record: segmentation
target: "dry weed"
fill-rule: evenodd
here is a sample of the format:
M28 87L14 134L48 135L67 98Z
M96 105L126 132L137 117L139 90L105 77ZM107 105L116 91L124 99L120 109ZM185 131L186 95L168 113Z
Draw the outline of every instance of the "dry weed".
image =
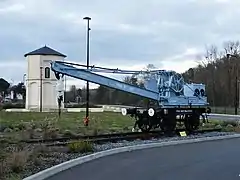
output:
M26 151L22 150L24 151L14 152L7 158L7 163L11 171L15 173L19 173L23 171L24 169L30 154L30 152Z

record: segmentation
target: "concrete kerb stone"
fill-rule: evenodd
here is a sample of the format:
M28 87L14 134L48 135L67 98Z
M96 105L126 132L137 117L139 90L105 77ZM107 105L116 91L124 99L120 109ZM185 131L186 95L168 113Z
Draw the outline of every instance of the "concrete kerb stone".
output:
M124 152L129 152L131 151L144 149L148 148L152 148L168 146L174 145L185 144L195 143L209 141L220 140L236 138L240 138L240 134L233 134L235 135L230 135L211 137L206 137L202 138L192 139L183 140L166 142L156 143L143 144L132 146L121 147L95 153L81 157L62 163L42 171L23 179L24 180L43 180L63 171L92 160L106 156Z

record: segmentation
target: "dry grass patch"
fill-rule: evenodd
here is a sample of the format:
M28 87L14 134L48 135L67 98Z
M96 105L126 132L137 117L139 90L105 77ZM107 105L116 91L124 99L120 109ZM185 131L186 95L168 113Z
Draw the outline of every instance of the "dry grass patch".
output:
M19 173L23 171L30 155L31 154L27 151L20 151L18 152L13 152L7 159L7 163L10 169L13 173Z

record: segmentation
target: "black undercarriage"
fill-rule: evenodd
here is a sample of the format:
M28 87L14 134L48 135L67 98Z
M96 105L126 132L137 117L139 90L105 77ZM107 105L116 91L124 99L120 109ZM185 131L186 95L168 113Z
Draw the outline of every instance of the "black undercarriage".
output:
M191 131L196 130L200 127L201 118L204 124L207 120L208 122L207 118L206 114L207 114L211 113L211 109L208 107L193 107L191 108L166 108L154 109L154 115L150 116L148 112L148 109L143 109L133 108L127 109L127 114L136 119L135 123L134 128L138 127L143 132L147 132L153 129L160 128L165 132L167 133L171 133L172 132L176 129L177 123L184 124L187 131Z

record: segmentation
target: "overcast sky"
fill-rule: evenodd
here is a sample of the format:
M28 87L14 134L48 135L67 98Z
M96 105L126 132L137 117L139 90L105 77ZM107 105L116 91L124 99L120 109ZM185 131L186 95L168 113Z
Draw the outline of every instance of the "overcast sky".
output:
M31 51L39 48L45 45L49 46L67 55L67 60L82 63L86 63L85 57L86 37L86 21L81 20L85 16L90 16L92 19L91 23L90 56L90 63L97 65L111 67L117 67L125 69L141 69L148 64L151 63L161 69L169 69L181 72L191 67L196 65L196 61L204 52L206 46L213 44L221 46L223 41L230 40L238 40L240 37L240 28L238 19L240 18L239 0L123 0L119 1L107 0L73 0L69 1L63 0L0 0L0 43L1 47L0 52L0 74L9 81L20 82L27 68L24 54ZM80 81L71 81L67 84L76 83L79 85Z

